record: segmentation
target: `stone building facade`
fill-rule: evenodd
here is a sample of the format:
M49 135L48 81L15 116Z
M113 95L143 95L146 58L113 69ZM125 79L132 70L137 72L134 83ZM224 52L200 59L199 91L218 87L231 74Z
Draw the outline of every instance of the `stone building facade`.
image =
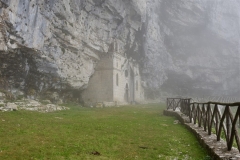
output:
M144 101L144 89L141 82L141 76L139 70L139 66L137 62L132 59L128 59L125 54L119 53L116 46L112 48L114 48L114 52L106 56L102 57L99 63L97 64L96 69L94 75L90 79L88 87L84 90L82 94L82 98L84 102L87 106L95 106L99 104L106 106L110 106L128 104L140 103Z

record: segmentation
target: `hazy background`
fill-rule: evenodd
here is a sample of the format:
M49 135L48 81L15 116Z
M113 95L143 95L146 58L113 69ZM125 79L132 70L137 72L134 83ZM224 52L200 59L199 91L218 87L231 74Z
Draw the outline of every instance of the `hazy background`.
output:
M149 16L147 28L157 28L158 32L157 36L148 32L154 29L147 29L147 45L146 52L147 62L144 64L155 72L147 72L148 85L154 88L160 88L160 91L170 93L174 95L188 96L192 97L223 96L228 96L239 97L240 91L240 40L240 2L237 0L231 0L229 1L221 0L163 0L155 3L148 12L153 13Z

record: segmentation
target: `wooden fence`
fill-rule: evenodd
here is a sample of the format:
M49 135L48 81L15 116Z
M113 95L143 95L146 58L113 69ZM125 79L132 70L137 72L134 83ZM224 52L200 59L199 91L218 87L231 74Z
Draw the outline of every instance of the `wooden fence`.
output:
M240 142L238 132L238 127L240 120L240 102L234 103L223 103L215 102L199 103L193 102L195 103L190 103L190 99L181 99L177 101L179 105L177 106L173 104L176 104L176 99L174 98L168 98L167 101L167 109L173 109L175 112L174 108L180 108L180 111L189 117L190 121L190 123L193 123L198 125L198 127L203 127L204 131L208 132L209 136L213 133L215 133L217 137L217 141L220 141L220 137L226 140L228 150L231 150L233 145L235 139L235 141L238 149L240 152Z
M181 98L167 98L167 108L168 110L171 109L174 111L178 108L180 109L180 106Z

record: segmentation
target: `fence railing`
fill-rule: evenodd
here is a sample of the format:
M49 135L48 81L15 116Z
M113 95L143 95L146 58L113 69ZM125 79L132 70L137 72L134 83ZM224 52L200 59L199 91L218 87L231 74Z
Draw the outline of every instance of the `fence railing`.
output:
M167 108L168 110L171 109L174 111L178 108L180 109L180 106L181 98L167 98Z
M204 131L205 131L210 135L213 133L215 133L217 137L217 141L220 141L220 137L226 140L228 150L231 150L235 140L238 149L240 152L240 141L238 133L240 118L240 102L234 103L223 103L215 102L199 103L193 102L195 103L190 103L190 99L181 99L177 101L177 104L175 98L168 98L167 101L167 110L171 109L175 111L177 107L178 108L179 108L181 112L188 116L190 120L190 123L193 123L198 125L198 127L203 127Z

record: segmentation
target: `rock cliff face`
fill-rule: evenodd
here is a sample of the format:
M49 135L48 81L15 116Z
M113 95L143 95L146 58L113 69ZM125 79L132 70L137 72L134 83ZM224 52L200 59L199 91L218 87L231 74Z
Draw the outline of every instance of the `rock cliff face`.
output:
M87 87L89 79L94 72L95 67L102 55L110 54L113 45L117 44L119 53L126 53L128 57L132 57L138 60L142 67L142 75L147 83L146 87L151 91L164 91L175 94L192 95L193 93L197 95L218 93L228 95L239 93L240 76L239 72L240 26L239 27L240 3L236 0L196 0L80 0L0 0L0 7L0 89L19 95L23 94L34 97L45 96L57 91L64 98L78 98L81 90Z
M1 31L0 36L1 43L0 48L1 88L8 90L21 90L27 95L36 97L41 94L46 96L46 92L61 91L65 93L69 90L78 92L86 87L91 76L94 72L95 65L103 54L109 54L113 43L117 44L119 52L125 53L126 49L133 50L132 55L134 55L134 50L138 50L136 36L141 30L146 17L145 8L146 6L144 1L130 0L132 1L118 0L46 0L42 1L34 0L1 0L0 5L1 22L0 27Z
M171 0L163 1L153 1L149 7L153 11L147 24L146 57L144 72L145 72L147 81L152 88L159 88L163 91L184 96L208 96L212 95L223 96L238 96L240 92L240 55L239 51L240 47L240 9L240 2L236 0L227 1L221 0L187 0Z

